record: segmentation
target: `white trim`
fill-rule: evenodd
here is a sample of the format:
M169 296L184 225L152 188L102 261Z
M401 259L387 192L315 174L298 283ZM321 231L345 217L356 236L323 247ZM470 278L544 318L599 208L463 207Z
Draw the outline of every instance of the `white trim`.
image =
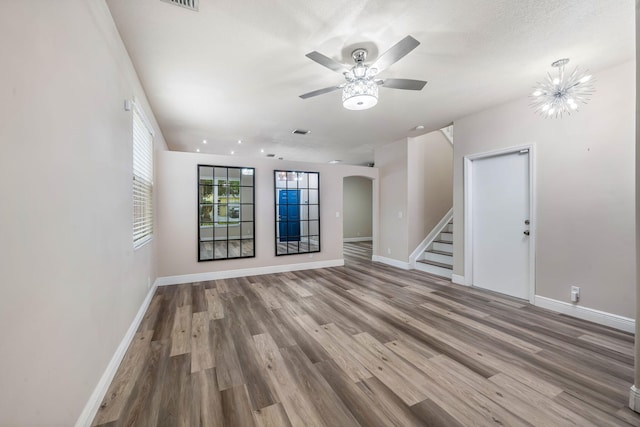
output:
M473 161L506 154L516 153L524 150L528 150L529 158L529 195L530 223L529 228L530 232L529 241L529 302L533 304L535 297L535 264L536 242L536 179L535 144L532 143L519 146L464 156L464 269L465 285L469 286L473 286L473 245L472 239L473 235L472 212L473 203L472 184L473 184L472 175Z
M640 412L640 389L636 388L637 387L633 384L630 388L629 403L629 408L634 411L636 412Z
M452 274L451 281L454 283L459 285L468 286L465 282L465 277L460 275Z
M447 225L453 216L453 206L430 232L420 244L416 248L409 257L409 264L412 268L416 268L416 261L420 256Z
M410 264L406 262L401 261L385 257L376 255L372 255L372 261L377 262L378 262L398 268L405 270L410 270L411 268Z
M635 333L635 320L633 319L602 311L578 305L556 300L542 296L536 295L534 305L560 313L581 319L590 321L598 324L607 326L630 333Z
M354 242L372 241L374 239L371 237L356 237L352 238L343 238L343 242L347 243Z
M134 95L132 104L137 113L140 117L145 125L152 136L153 137L155 137L154 127L143 109L141 104Z
M440 129L440 130L447 139L452 146L453 146L453 124L450 125L445 127Z
M231 270L208 272L171 276L159 277L156 281L157 286L164 286L178 284L190 283L213 280L252 276L302 270L324 268L335 267L344 265L344 259L331 260L294 264L277 265L244 269Z
M150 304L157 287L157 279L148 292L137 313L106 368L75 424L76 427L81 427L90 426L94 419L98 411L102 401L121 363Z

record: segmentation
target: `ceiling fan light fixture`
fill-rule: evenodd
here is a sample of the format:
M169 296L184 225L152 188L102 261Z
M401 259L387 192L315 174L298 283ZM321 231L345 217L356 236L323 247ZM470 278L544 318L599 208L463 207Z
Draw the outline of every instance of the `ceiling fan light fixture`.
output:
M378 101L378 85L374 80L358 79L357 80L349 82L344 86L342 94L342 100L344 108L351 110L362 110L374 107Z

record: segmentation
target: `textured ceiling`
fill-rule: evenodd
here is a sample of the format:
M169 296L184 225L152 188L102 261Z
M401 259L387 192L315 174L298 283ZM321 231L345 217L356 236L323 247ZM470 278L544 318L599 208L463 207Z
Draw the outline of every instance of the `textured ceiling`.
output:
M323 162L338 158L345 163L362 164L373 161L373 148L409 136L413 136L443 127L461 117L496 104L528 95L533 84L545 75L554 59L571 57L569 67L578 65L593 72L635 58L634 0L385 0L315 1L291 0L251 1L200 0L199 13L157 0L106 0L140 78L169 147L173 150L254 156L272 153L285 159ZM350 54L356 46L369 49L368 64L408 34L422 43L415 50L382 73L379 77L427 80L429 84L420 92L380 88L379 104L370 110L352 111L342 108L340 90L303 101L299 94L342 83L342 76L308 59L305 54L315 50L340 62L351 64ZM290 133L297 127L313 131L307 136ZM418 124L426 127L420 133L414 129Z

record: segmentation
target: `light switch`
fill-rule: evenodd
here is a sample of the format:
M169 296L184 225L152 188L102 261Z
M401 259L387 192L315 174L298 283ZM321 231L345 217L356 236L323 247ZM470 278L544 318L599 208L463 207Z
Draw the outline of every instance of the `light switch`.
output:
M403 213L402 211L398 211L398 218L401 219L403 218Z
M338 211L336 211L336 218L340 218L340 212Z

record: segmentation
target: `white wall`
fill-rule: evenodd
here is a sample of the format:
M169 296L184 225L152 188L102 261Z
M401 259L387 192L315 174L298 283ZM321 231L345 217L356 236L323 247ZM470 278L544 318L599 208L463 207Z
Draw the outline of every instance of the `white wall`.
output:
M453 149L451 144L441 131L434 131L416 138L408 138L408 250L411 254L416 248L451 209L453 205Z
M378 172L376 168L342 165L319 164L283 161L264 158L250 158L178 152L163 152L158 155L158 231L159 235L158 272L159 277L168 277L265 267L269 267L312 262L342 260L343 220L343 176L358 175L377 180ZM255 167L255 195L256 217L255 226L256 244L256 258L203 262L197 262L197 164ZM275 256L275 202L273 173L275 169L320 172L320 187L321 253Z
M576 113L558 120L538 116L530 109L527 97L455 121L454 168L454 273L464 276L463 191L463 156L524 144L536 144L537 207L536 294L564 302L570 302L569 285L581 286L581 305L634 319L635 265L634 183L635 99L635 62L629 62L613 68L595 72L596 90L591 102Z
M154 242L134 252L132 245L132 115L123 109L123 99L137 96L150 116L143 92L105 3L101 1L63 0L3 2L0 17L0 142L3 153L0 157L0 325L0 426L70 426L76 421L147 293L147 279L155 280ZM156 149L167 148L156 125Z
M372 183L371 179L354 176L344 178L343 191L343 207L344 211L343 220L343 237L346 239L359 239L372 237L372 208Z

